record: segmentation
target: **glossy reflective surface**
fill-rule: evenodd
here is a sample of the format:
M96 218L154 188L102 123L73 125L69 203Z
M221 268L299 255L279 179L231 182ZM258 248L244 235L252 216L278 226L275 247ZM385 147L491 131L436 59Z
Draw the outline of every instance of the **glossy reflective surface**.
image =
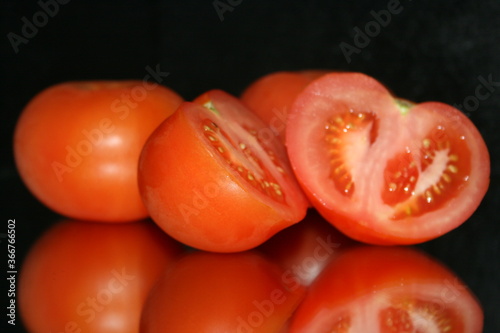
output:
M9 220L15 220L15 259L16 297L7 296L10 286L5 278L2 287L2 332L26 333L20 318L19 279L26 256L36 241L60 218L33 198L19 179L12 157L12 134L17 117L30 98L49 85L70 80L95 79L146 79L172 88L189 100L210 89L219 88L237 95L254 79L276 70L328 69L358 71L374 76L401 96L417 102L429 100L442 101L458 107L474 122L484 137L491 154L491 186L479 208L463 226L438 239L416 246L446 265L478 299L484 311L484 332L500 333L500 263L500 233L498 208L500 204L500 177L499 95L500 69L498 20L500 9L497 0L422 1L342 1L320 0L308 2L274 1L100 1L31 1L4 0L0 7L3 41L1 47L0 88L2 152L0 178L3 193L0 243L2 248L0 266L7 277L7 249ZM324 239L326 245L318 248L314 240L310 245L314 255L305 255L303 261L294 262L284 251L266 259L283 266L285 279L310 283L329 262L326 255L337 248ZM12 299L17 301L14 307L15 326L7 324L6 308ZM399 310L384 311L385 318L393 318ZM453 289L444 289L446 300L453 297ZM56 332L71 332L72 328L60 327ZM300 242L299 238L281 244L289 245ZM370 26L373 30L364 40L363 35ZM391 8L399 13L382 16ZM376 17L386 23L377 25ZM255 315L255 324L261 318Z
M347 239L312 210L306 219L292 228L284 231L254 250L228 254L213 253L188 249L167 236L150 221L125 224L110 224L73 221L58 222L47 230L30 249L20 272L19 308L23 321L31 332L61 331L124 332L200 332L314 332L451 332L482 333L484 317L482 306L472 290L450 269L424 252L413 247L383 247L363 245Z

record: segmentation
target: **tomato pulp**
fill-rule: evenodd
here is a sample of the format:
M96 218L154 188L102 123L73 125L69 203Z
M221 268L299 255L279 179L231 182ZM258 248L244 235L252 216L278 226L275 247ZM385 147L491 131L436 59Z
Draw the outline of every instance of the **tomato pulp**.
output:
M171 236L192 247L215 252L233 252L247 250L262 243L280 230L299 221L305 216L308 203L299 186L290 167L284 148L274 135L268 135L267 127L236 98L220 90L213 90L199 97L193 102L186 102L170 117L157 128L144 146L139 165L139 185L143 199L153 220Z
M470 120L458 110L446 104L435 102L416 104L395 97L381 84L371 77L358 73L330 73L314 81L299 94L292 107L287 125L286 142L291 163L299 181L314 207L341 231L355 239L374 244L413 244L435 238L455 228L467 220L478 207L488 188L490 171L489 156L486 145L479 132Z

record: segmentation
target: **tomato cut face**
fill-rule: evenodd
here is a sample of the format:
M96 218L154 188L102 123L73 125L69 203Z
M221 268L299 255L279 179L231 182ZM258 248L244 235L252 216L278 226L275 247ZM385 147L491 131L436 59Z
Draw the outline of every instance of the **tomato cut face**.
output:
M457 227L470 217L479 205L488 187L490 168L488 151L480 134L471 121L458 110L446 104L435 102L416 104L392 96L387 89L374 79L359 73L332 73L323 76L310 84L297 98L292 108L287 126L287 148L293 168L313 206L341 231L358 240L375 244L413 244L435 238Z
M200 96L193 102L186 102L154 132L144 147L139 166L139 187L148 211L155 222L173 237L192 247L217 252L232 252L245 250L259 245L280 230L301 220L305 215L308 203L297 182L289 164L285 149L269 129L236 98L222 91L214 90Z
M281 203L285 203L285 194L282 192L281 187L276 179L276 172L284 173L283 167L277 159L274 152L270 149L266 147L264 142L259 137L255 129L245 126L236 125L221 129L217 123L216 116L209 115L201 121L201 129L208 143L213 149L216 154L227 163L227 166L240 175L243 180L256 190L267 197L277 202ZM212 102L208 102L202 105L218 115L219 111L213 106Z
M417 332L436 333L454 332L459 333L482 333L484 315L480 305L473 293L465 286L455 274L438 262L416 249L400 247L357 246L346 249L330 262L311 286L305 298L292 318L289 332L344 333L372 332L389 333L413 333Z

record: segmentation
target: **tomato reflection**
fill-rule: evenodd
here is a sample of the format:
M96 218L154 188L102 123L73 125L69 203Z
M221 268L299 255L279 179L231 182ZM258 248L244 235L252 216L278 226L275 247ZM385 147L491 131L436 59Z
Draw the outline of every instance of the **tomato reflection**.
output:
M282 269L256 252L248 251L244 252L228 254L197 252L186 255L167 270L151 293L144 309L141 321L141 333L167 332L171 333L230 332L244 333L261 332L277 333L281 331L304 295L303 287L293 281L287 281Z
M43 234L30 250L24 262L20 274L19 298L21 318L30 333L47 332L105 332L138 333L140 316L143 304L150 290L160 275L168 265L181 252L181 245L166 235L150 221L144 221L125 224L110 224L70 221L63 221L56 224Z
M296 281L305 286L309 286L317 276L330 261L336 257L341 250L357 243L342 234L328 222L314 209L310 209L307 213L306 217L300 222L280 232L259 247L260 251L279 264L286 270L286 275L288 279Z
M311 286L304 300L295 313L291 323L289 332L333 333L338 332L360 333L373 332L460 332L469 333L482 332L483 320L483 313L479 303L474 296L455 274L439 263L425 254L412 248L363 246L356 246L341 252L323 271Z

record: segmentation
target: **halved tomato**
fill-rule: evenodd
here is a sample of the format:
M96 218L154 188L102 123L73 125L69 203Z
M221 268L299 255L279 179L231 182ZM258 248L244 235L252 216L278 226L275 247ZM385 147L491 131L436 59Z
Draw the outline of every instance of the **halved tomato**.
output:
M289 165L285 149L275 136L264 136L265 125L236 98L222 91L213 90L197 98L195 102L186 102L153 133L143 149L139 165L139 187L146 206L153 220L171 236L188 245L200 249L218 252L235 252L252 248L262 243L280 230L299 221L305 216L308 203L300 188Z
M307 70L303 71L284 71L274 72L263 76L251 83L243 92L241 96L241 100L266 123L270 130L278 136L282 142L285 142L285 132L287 115L293 102L298 94L313 80L327 73L329 70Z
M471 121L457 109L439 102L429 102L416 104L394 97L384 86L374 79L361 73L330 73L314 81L297 97L288 118L286 143L291 163L300 182L314 207L340 230L355 239L374 244L411 244L433 239L457 227L470 217L479 205L487 190L489 182L490 166L488 150L479 132Z
M438 262L418 250L407 247L392 247L358 246L344 251L327 266L310 288L306 297L295 313L291 321L290 333L350 333L431 332L478 333L482 332L484 314L477 299L455 274Z

